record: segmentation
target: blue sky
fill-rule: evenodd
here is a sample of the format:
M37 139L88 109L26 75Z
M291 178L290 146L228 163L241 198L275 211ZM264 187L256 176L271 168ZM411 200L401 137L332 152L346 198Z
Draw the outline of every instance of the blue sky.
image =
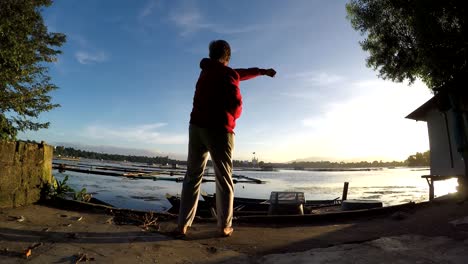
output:
M254 151L261 160L282 162L305 158L339 160L403 160L416 151L424 151L429 148L425 124L403 119L408 114L431 97L429 90L419 80L411 86L380 80L375 72L365 66L366 53L361 50L358 42L364 38L352 29L346 17L345 1L175 1L153 0L124 1L116 0L69 0L57 1L43 12L49 31L65 33L68 37L58 61L50 66L50 74L59 89L51 94L55 103L62 106L42 115L39 119L51 122L50 129L20 134L21 138L44 140L55 145L64 143L82 146L98 146L105 150L170 156L181 159L187 158L188 126L195 84L200 71L199 60L207 56L209 41L216 39L225 39L230 43L233 50L230 66L234 68L249 67L276 68L276 78L261 77L240 83L244 101L243 114L237 123L234 159L250 159Z

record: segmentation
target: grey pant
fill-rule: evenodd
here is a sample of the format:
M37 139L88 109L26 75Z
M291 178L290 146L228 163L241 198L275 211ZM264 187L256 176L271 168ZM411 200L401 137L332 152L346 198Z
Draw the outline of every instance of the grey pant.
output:
M217 129L201 128L194 125L190 125L189 130L189 145L187 165L187 172L184 179L181 197L181 201L178 222L179 227L186 227L191 226L196 213L200 191L200 186L202 182L202 177L207 163L208 153L210 154L214 167L216 178L216 204L218 225L219 229L232 226L233 208L234 188L232 178L232 154L234 147L234 134Z

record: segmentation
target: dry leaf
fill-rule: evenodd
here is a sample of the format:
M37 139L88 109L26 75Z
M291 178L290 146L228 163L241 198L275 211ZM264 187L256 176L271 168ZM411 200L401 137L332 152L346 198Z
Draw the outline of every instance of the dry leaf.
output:
M74 263L77 264L81 262L84 262L93 261L96 259L93 257L88 257L87 254L83 253L78 253L76 262Z

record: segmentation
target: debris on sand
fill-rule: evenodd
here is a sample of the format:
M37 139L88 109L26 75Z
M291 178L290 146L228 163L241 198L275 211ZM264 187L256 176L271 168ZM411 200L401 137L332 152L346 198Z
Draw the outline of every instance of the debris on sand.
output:
M77 260L76 260L75 264L77 264L81 262L84 262L93 261L96 259L93 257L89 257L87 254L83 253L78 253L76 256Z

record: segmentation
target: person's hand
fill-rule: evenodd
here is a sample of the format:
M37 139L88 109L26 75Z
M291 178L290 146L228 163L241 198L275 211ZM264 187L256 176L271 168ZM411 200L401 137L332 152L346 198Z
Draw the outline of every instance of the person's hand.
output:
M269 76L270 77L274 77L276 75L276 71L274 69L270 68L271 69L265 69L265 75Z

